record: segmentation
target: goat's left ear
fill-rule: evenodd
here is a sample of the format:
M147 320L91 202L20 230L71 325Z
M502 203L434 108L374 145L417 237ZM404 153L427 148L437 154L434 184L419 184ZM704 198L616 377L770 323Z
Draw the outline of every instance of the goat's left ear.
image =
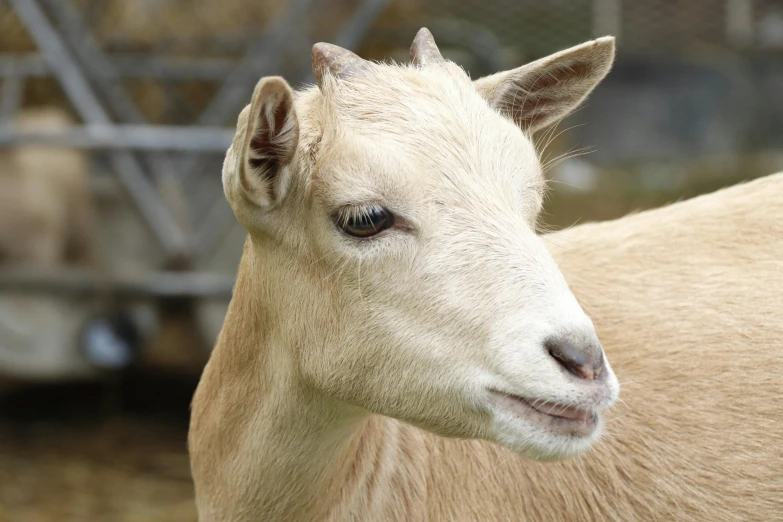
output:
M495 74L474 81L474 86L490 105L509 115L521 128L530 134L563 118L578 107L610 70L615 56L615 38L603 37L551 55L515 69Z
M290 176L287 168L294 158L299 138L299 125L294 107L293 90L282 77L265 77L260 80L255 87L248 116L244 146L239 174L241 184L245 197L263 209L278 203L285 196Z

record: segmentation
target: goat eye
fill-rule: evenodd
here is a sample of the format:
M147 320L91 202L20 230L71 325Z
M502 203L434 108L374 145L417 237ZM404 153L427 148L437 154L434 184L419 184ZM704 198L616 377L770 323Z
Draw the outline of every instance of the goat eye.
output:
M368 238L376 235L394 225L394 219L392 214L382 207L374 206L368 208L353 210L337 216L336 223L341 230L352 237L361 238Z

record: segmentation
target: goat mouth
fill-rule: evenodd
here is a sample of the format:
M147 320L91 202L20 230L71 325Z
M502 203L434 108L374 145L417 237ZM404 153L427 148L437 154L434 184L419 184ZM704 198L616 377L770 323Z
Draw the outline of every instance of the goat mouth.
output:
M497 404L505 410L551 432L563 435L578 437L587 437L594 433L598 424L598 414L592 409L587 409L546 401L529 399L511 394L490 390Z

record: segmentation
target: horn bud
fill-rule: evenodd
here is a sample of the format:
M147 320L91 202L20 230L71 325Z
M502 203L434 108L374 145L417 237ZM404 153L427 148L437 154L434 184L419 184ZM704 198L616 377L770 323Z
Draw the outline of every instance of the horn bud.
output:
M321 42L314 45L311 53L313 72L319 88L323 88L323 82L327 72L337 79L348 79L357 75L369 68L369 62L361 58L351 51L335 45Z
M410 58L412 63L418 67L423 67L444 61L444 59L439 50L432 34L427 28L421 28L416 35L413 41L410 51Z

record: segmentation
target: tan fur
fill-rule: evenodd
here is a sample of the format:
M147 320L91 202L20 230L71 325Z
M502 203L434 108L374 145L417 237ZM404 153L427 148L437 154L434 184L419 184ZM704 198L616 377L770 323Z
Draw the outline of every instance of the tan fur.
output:
M280 78L262 78L250 109L244 110L223 170L224 191L239 221L250 231L223 328L193 400L189 446L200 521L291 520L771 520L781 511L781 451L773 424L783 418L777 380L783 371L776 348L783 336L783 327L775 320L782 304L780 231L773 209L783 195L783 174L649 213L536 238L532 231L541 203L543 181L531 142L501 113L509 100L494 96L505 79L480 95L459 69L446 62L418 69L377 64L345 81L326 73L315 88L295 94L295 113L287 109L292 92ZM503 382L525 393L599 408L613 401L613 368L621 378L624 402L607 415L605 438L576 441L511 423L486 403L486 385ZM540 350L540 342L554 331L567 331L588 343L593 329L562 280L544 242L594 321L611 365L600 380L576 383ZM328 218L335 205L380 200L406 217L406 227L369 243L350 243L339 235ZM593 67L575 67L562 97L547 83L540 114L567 114L606 73L606 43L594 44ZM282 136L298 138L295 158L288 158ZM534 460L576 458L555 464ZM248 136L258 136L259 155ZM580 95L570 87L582 81Z
M66 263L86 264L91 256L90 239L93 223L93 214L86 153L77 150L29 145L6 151L0 168L0 262L24 267L37 266L51 268ZM20 114L16 123L20 129L43 132L66 128L73 123L69 116L57 108L45 107L25 110Z
M92 266L93 205L89 180L88 154L82 150L35 145L25 145L0 152L0 268L13 268L43 271L55 270L65 265ZM90 302L79 298L11 292L0 295L0 377L45 380L89 376L95 371L79 352L79 334L84 323L93 311ZM15 123L20 129L45 132L64 129L74 123L68 114L55 107L26 108L18 116Z

